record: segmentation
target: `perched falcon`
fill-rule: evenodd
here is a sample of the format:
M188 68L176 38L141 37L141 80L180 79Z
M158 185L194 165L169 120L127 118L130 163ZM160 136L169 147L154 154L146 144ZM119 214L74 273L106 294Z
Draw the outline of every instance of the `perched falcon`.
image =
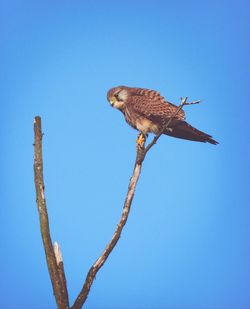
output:
M145 137L150 132L151 132L157 135L166 125L169 119L174 115L178 108L177 106L167 101L156 91L142 88L138 88L122 86L118 86L110 89L107 94L107 99L113 107L119 109L124 114L126 122L131 126L141 132ZM207 142L215 145L219 143L211 138L211 136L193 127L185 121L185 114L183 110L180 110L171 121L167 127L163 132L163 134L179 138L194 141Z

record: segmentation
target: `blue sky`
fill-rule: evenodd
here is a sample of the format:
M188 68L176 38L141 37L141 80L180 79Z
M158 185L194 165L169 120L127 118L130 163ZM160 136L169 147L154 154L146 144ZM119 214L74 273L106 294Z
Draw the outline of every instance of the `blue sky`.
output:
M1 153L1 282L0 307L6 309L43 309L56 308L46 266L40 234L33 179L33 119L35 115L41 115L44 135L43 144L45 188L52 238L58 241L62 249L71 303L81 288L88 270L110 240L119 218L134 163L136 132L125 123L121 114L111 108L106 100L106 93L109 88L119 85L143 87L159 90L169 101L178 104L180 96L189 96L190 100L203 99L201 105L185 107L188 121L198 128L210 134L221 143L217 146L180 140L163 136L147 156L136 192L130 216L120 241L107 262L98 274L86 303L86 309L250 309L250 292L249 151L249 2L244 0L212 1L37 1L5 1L0 2L1 47L0 51Z

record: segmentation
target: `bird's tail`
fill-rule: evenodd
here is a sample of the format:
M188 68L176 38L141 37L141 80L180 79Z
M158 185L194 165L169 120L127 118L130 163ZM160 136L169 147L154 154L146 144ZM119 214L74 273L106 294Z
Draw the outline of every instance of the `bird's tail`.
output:
M193 127L186 122L184 121L174 121L174 123L171 123L169 128L166 129L163 133L167 135L183 139L192 140L190 141L207 142L215 145L219 143L218 142L211 138L213 137Z

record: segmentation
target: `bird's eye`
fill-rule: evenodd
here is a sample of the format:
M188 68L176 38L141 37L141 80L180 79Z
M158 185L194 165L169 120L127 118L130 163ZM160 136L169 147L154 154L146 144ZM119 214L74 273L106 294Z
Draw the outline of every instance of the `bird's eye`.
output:
M118 100L116 101L120 101L119 97L119 93L115 93L117 94L114 94L114 97Z

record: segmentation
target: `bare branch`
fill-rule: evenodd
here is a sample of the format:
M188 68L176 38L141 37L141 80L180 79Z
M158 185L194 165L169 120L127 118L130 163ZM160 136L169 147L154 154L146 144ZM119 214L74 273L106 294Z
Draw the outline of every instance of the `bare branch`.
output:
M150 144L148 144L145 150L145 154L144 157L146 154L154 144L156 144L157 141L160 137L164 131L170 124L172 120L179 112L183 107L185 105L187 105L187 97L181 99L181 103L177 109L169 119L165 126L163 128L154 138Z
M34 173L36 192L36 198L39 215L40 223L40 227L44 248L49 272L57 305L59 309L67 309L68 307L67 301L62 287L58 269L56 259L53 248L50 235L49 222L48 217L45 197L44 190L43 167L42 152L42 142L41 117L35 117L34 122L34 133L35 137L34 146Z
M169 119L162 129L153 139L147 146L145 149L143 144L143 146L137 145L138 146L137 153L137 161L138 163L142 163L147 153L152 147L152 146L156 144L156 143L163 133L169 126L173 118L175 118L175 117L183 107L183 106L188 105L196 104L200 103L200 100L195 101L191 102L187 102L188 97L184 97L186 98L181 98L181 103L177 109Z
M141 170L141 164L136 164L134 168L133 174L130 181L121 217L116 229L111 240L99 258L95 262L90 269L88 273L84 284L82 289L77 298L71 309L80 309L83 305L86 300L88 295L94 279L98 271L103 265L114 248L121 235L123 228L125 225L129 214L132 201L134 196L135 188L139 178Z
M136 157L135 164L132 176L130 180L129 186L122 213L120 220L115 231L111 240L99 258L95 262L90 269L88 273L84 284L74 304L71 308L74 309L81 309L87 298L94 279L99 269L103 266L109 255L111 253L120 237L123 229L126 223L130 211L131 205L135 191L136 185L140 176L143 161L147 153L160 137L165 129L169 126L172 120L178 113L182 109L184 105L196 104L200 102L198 101L187 103L187 97L182 99L182 100L180 105L174 114L171 116L161 132L156 136L154 138L152 142L145 148L145 142L141 145L137 144L136 153Z

